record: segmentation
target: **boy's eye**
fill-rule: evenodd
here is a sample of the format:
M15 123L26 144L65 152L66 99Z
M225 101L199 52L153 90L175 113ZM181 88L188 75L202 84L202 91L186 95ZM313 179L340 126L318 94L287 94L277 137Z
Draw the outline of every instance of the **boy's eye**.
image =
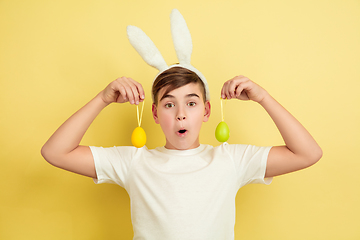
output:
M196 103L194 102L189 102L188 105L189 106L191 107L196 105Z
M172 103L168 103L164 105L166 106L164 107L169 108L174 107L174 104Z

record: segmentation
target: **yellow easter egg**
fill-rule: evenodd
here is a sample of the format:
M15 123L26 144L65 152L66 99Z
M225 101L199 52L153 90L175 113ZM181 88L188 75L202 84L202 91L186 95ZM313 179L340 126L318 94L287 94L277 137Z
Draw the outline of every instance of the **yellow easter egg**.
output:
M140 148L144 146L146 142L146 134L143 128L139 127L136 127L133 132L131 138L132 143L135 147Z
M220 142L226 142L229 138L229 128L227 124L223 121L217 125L215 132L216 139Z

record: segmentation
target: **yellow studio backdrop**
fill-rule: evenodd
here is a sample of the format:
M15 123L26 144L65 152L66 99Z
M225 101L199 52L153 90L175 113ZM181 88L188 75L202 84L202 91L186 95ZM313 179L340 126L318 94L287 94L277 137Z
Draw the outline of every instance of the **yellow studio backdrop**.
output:
M320 162L308 169L275 178L271 186L249 185L238 191L237 200L235 239L360 239L359 201L360 163L357 150L360 144L360 4L359 0L287 1L248 0L154 1L118 1L112 0L92 1L0 0L0 122L1 126L0 239L129 239L133 236L128 195L124 189L111 184L95 185L90 179L52 167L41 156L40 149L53 132L71 115L85 104L114 79L123 76L132 77L144 86L147 98L142 125L148 136L148 148L154 148L165 143L160 127L152 120L150 95L151 82L157 71L146 65L130 44L126 35L126 26L131 24L140 27L151 37L169 65L177 61L171 38L169 16L172 8L178 8L187 21L193 40L192 62L208 79L212 96L212 115L209 122L204 124L201 133L201 143L219 145L213 132L221 119L219 95L223 82L237 75L245 75L265 88L309 130L323 149L324 154ZM228 101L224 108L225 120L231 129L229 143L244 143L260 145L283 145L282 139L271 119L257 103L234 101ZM103 110L85 135L82 144L108 147L116 145L130 145L131 132L137 126L136 107L126 104L113 104Z

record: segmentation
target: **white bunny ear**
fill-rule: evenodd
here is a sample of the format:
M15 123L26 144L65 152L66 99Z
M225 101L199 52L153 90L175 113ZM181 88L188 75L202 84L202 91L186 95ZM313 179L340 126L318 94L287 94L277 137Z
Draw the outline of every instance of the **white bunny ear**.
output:
M168 67L164 59L159 51L155 45L152 41L140 28L133 26L127 26L127 34L131 44L144 60L145 62L161 71L162 71L168 68Z
M192 51L192 41L190 33L186 23L183 17L180 12L176 9L173 9L170 16L171 24L171 31L174 45L179 62L186 65L190 64L191 57Z

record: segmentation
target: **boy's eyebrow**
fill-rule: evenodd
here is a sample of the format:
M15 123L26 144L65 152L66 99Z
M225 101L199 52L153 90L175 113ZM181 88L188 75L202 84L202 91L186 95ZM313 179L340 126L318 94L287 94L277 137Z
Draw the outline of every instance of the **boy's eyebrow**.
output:
M199 95L198 95L195 93L190 93L192 94L188 94L184 97L188 97L186 98L191 97L195 97L200 98ZM167 94L163 96L162 97L160 100L161 101L166 98L175 98L173 95Z

